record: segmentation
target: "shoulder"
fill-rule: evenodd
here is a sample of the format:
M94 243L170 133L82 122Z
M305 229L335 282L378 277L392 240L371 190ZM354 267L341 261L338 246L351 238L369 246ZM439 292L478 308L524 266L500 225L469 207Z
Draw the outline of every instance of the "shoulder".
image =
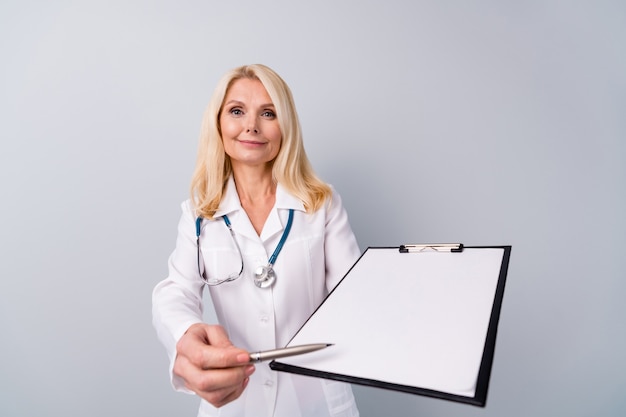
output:
M335 187L329 184L330 192L326 197L319 209L311 214L314 216L322 216L327 227L335 223L337 219L347 218L347 214L342 197Z
M189 198L180 203L180 208L181 212L180 219L180 226L188 227L189 224L195 224L199 217L196 212L193 202Z
M336 208L343 209L343 202L342 198L340 194L337 190L332 184L327 184L330 188L330 194L325 203L324 206L328 210L332 210L333 208L338 209Z
M190 217L195 218L195 211L193 207L193 205L190 199L188 199L183 201L180 205L181 210L183 215L186 216Z

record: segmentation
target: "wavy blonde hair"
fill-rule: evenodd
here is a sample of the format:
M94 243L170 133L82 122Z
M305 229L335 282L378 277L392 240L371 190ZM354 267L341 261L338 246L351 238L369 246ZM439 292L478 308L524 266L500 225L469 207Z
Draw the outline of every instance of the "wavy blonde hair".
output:
M258 80L263 84L275 107L282 137L280 150L272 164L273 179L302 201L307 212L316 212L330 196L331 192L330 186L317 177L306 155L299 121L291 91L283 79L274 71L268 67L260 64L253 64L239 67L231 70L222 77L215 89L203 117L196 164L191 183L191 200L197 215L211 219L217 210L224 195L227 182L232 173L232 167L229 156L225 153L219 123L220 115L225 97L230 87L236 80L244 78Z

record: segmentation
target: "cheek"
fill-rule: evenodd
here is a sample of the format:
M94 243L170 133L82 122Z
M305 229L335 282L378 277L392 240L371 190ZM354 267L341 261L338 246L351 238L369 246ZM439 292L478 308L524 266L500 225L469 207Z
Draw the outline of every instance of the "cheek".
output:
M220 122L221 132L223 137L233 137L238 135L240 129L237 124L230 121L225 120Z
M281 143L282 135L280 130L280 126L274 125L267 131L267 138L279 144Z

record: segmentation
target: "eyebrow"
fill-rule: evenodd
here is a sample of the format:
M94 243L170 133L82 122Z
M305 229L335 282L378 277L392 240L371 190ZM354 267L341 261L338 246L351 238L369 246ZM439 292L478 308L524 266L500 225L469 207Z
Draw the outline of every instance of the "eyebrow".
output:
M244 106L244 103L238 100L229 100L229 101L224 103L224 106L227 106L233 104ZM270 102L270 103L263 104L260 106L258 107L265 108L269 108L267 107L275 108L274 104Z

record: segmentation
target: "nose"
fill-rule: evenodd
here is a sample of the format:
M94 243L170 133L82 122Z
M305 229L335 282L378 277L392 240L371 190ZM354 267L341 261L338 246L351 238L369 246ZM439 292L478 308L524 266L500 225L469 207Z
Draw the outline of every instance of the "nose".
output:
M258 129L256 117L249 117L247 121L247 126L246 131L247 133L251 133L258 134L259 132L259 127Z

